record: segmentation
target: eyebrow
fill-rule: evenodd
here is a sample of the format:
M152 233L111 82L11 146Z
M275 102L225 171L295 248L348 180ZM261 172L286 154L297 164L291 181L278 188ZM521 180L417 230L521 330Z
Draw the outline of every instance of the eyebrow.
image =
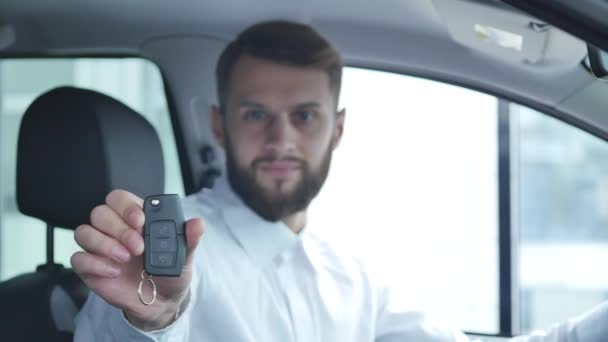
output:
M239 101L238 106L240 108L244 107L257 108L266 108L264 105L247 99L242 99L244 100Z
M310 108L317 108L321 107L320 103L316 102L304 102L306 103L302 103L295 106L295 109Z
M245 108L267 109L267 107L263 104L248 99L244 99L238 102L238 107L240 108L247 107ZM319 102L311 101L310 102L306 102L298 104L293 107L294 109L313 108L318 108L322 106Z

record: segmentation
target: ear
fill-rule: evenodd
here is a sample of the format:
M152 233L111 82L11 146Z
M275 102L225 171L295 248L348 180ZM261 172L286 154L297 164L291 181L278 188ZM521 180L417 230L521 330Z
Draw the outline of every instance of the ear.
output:
M212 130L217 143L221 146L225 148L225 141L224 126L222 114L218 106L213 105L210 109L212 125Z
M332 139L332 143L333 149L337 148L341 140L343 134L344 126L344 122L346 113L346 109L343 109L336 113L336 123L335 125Z

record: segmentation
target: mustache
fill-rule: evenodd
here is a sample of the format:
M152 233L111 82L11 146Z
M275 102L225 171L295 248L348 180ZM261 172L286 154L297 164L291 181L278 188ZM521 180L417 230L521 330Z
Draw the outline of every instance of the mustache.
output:
M302 159L298 158L294 156L285 156L283 157L271 155L272 156L264 156L254 159L251 166L256 167L260 165L258 164L269 162L279 162L283 161L296 163L301 167L306 166L307 162Z

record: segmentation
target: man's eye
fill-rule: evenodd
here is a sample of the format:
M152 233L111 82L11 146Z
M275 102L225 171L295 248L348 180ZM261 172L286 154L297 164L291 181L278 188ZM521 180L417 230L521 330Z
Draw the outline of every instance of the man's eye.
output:
M304 111L297 111L295 114L297 119L300 121L306 122L311 120L314 116L314 114L312 111L308 111L302 110Z
M251 110L246 112L246 117L245 115L246 120L257 121L264 120L266 117L267 116L265 112L257 110Z

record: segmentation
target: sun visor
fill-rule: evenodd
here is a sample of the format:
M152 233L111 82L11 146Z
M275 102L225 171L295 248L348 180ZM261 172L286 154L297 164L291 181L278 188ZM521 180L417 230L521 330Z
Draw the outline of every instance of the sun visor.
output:
M586 55L586 46L584 42L556 28L542 22L526 14L495 1L465 0L432 0L436 10L454 41L460 44L509 63L530 65L537 68L570 67L579 64Z
M15 42L16 36L15 31L13 26L0 20L0 50L5 49L14 44Z

